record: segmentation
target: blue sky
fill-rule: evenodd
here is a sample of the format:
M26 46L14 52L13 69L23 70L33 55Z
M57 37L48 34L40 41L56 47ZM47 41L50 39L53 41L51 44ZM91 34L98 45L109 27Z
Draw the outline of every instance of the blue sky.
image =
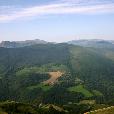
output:
M108 40L109 39L114 40L114 0L0 0L0 41L6 40L15 41L25 40L40 39L48 41L60 42L72 40L77 39L104 39Z

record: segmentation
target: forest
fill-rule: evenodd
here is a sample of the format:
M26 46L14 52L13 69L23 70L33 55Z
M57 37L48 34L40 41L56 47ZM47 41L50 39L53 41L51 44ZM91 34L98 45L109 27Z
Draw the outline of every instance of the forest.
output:
M58 113L62 114L66 113L71 114L82 114L93 109L96 109L97 106L103 106L99 104L104 104L103 107L114 105L113 99L114 99L114 58L114 49L111 45L111 47L85 47L72 45L72 44L61 43L59 44L41 44L23 47L15 48L5 48L1 47L0 50L0 99L1 103L0 106L0 110L4 112L3 114L7 114L9 110L10 111L15 114L22 113L20 114L25 114L23 110L33 111L26 114L45 114L51 113L50 110L51 110L53 114L57 114L53 111L60 111ZM44 83L51 78L50 73L54 73L59 72L62 74L57 78L53 79L51 83ZM11 109L16 106L15 110ZM18 112L21 110L22 112ZM18 109L19 106L19 111Z

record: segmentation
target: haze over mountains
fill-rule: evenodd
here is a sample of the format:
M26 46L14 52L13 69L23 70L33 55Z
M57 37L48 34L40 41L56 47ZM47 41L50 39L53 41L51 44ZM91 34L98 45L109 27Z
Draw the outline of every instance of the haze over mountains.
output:
M114 41L113 40L109 40L95 39L86 39L88 40L84 39L85 40L82 39L80 40L74 40L66 42L65 43L76 45L86 47L103 47L101 48L106 47L113 47L114 45ZM0 43L0 47L13 48L22 47L34 45L38 44L42 44L53 43L55 42L48 42L43 40L37 39L33 40L29 40L23 41L11 41L13 42L9 41L3 41Z
M20 41L11 41L13 42L7 41L3 41L0 43L0 47L13 48L21 47L34 45L37 44L44 44L49 43L43 40L35 39L36 40L32 40Z
M108 40L95 39L91 39L89 40L73 40L66 43L71 44L87 47L109 47L114 46L114 41Z

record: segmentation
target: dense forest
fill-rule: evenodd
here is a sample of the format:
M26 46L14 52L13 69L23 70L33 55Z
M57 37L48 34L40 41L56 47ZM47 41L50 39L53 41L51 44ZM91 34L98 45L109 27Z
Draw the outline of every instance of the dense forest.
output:
M87 47L77 46L70 44L60 43L62 44L41 44L23 47L17 48L0 48L0 99L1 103L0 106L0 110L9 114L8 106L11 110L13 106L14 107L18 107L13 110L12 109L12 113L17 114L19 113L18 106L21 107L20 110L24 107L26 107L25 110L29 109L33 111L26 114L46 114L51 113L49 109L53 110L52 114L56 114L56 111L61 111L59 113L78 114L86 112L90 110L99 104L103 104L106 106L113 105L114 93L114 48L111 46L101 48L97 47ZM50 73L55 73L56 79L51 81L50 77L51 77ZM23 102L21 106L19 105ZM21 113L24 114L24 112Z

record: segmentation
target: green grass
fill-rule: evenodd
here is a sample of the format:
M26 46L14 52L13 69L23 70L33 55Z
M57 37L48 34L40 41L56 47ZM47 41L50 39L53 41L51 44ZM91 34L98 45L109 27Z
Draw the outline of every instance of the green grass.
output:
M64 71L68 70L66 66L62 64L45 64L47 65L43 65L39 67L27 67L29 68L25 67L26 68L19 70L20 71L16 72L16 76L24 76L28 75L32 73L44 73L42 74L52 71L56 71L61 70L59 71Z
M92 97L94 95L86 89L85 89L83 85L77 85L79 86L75 86L68 88L68 91L72 92L76 92L81 93L86 97Z
M32 67L28 68L25 68L17 72L16 71L16 76L27 76L32 73L45 73L45 69L38 67Z
M95 96L103 96L103 95L100 91L94 90L92 91Z
M38 84L36 85L27 87L27 89L32 90L39 88L43 89L41 90L45 92L50 90L52 87L52 86L42 84Z

